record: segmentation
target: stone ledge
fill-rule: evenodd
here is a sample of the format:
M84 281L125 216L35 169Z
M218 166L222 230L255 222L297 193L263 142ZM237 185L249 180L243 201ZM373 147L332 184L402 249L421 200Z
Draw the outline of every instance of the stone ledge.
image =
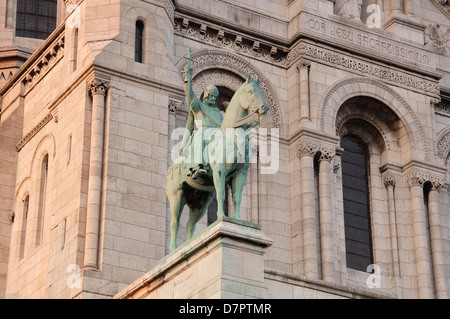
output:
M397 299L397 296L386 290L380 290L374 291L353 287L346 286L341 284L328 282L318 279L313 279L298 275L283 272L273 269L264 269L265 280L278 281L293 286L300 287L333 295L337 298L360 299Z

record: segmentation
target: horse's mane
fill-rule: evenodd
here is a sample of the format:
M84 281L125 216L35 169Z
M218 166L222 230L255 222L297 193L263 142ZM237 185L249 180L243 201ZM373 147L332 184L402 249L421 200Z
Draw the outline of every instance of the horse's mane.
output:
M230 102L230 105L232 101L240 95L244 93L247 86L247 85L252 84L257 84L257 82L253 81L249 75L249 77L237 90L234 94Z

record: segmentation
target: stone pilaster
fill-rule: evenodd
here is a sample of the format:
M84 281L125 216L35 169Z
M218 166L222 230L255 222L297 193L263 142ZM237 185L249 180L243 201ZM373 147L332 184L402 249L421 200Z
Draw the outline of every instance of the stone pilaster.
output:
M298 154L300 158L301 186L302 219L303 239L303 249L304 271L305 276L311 278L318 278L318 264L317 241L317 232L315 210L315 198L314 175L314 157L318 150L317 145L309 142L303 142L299 148Z
M433 298L433 287L431 275L431 261L429 257L428 235L426 217L424 202L424 196L423 187L426 180L423 175L414 173L408 177L408 183L410 188L411 206L413 225L414 243L415 247L416 267L418 280L419 296L422 299L429 299Z
M85 251L84 269L98 269L98 245L101 202L101 189L102 179L103 157L103 147L105 120L105 100L107 91L109 86L107 82L94 79L88 85L88 90L92 99L91 143L90 150L88 196L86 224Z
M443 185L443 182L436 180L432 184L432 189L430 190L428 202L429 221L431 245L431 251L435 288L436 298L441 299L448 299L448 288L444 253L445 253L443 245L443 238L441 230L442 224L439 208L439 192Z
M310 97L310 74L311 62L307 61L308 60L301 59L297 66L299 74L299 81L300 83L299 87L300 91L299 97L300 95L300 120L311 120Z
M393 262L394 277L400 277L400 268L399 251L398 240L397 225L397 221L396 214L397 216L395 201L395 189L397 182L394 176L389 175L384 178L384 184L387 190L388 196L389 221L391 236L392 264Z
M334 258L335 245L333 233L333 221L331 201L331 163L335 155L335 150L331 148L322 147L320 151L319 164L319 204L320 226L322 275L322 279L329 282L336 282Z

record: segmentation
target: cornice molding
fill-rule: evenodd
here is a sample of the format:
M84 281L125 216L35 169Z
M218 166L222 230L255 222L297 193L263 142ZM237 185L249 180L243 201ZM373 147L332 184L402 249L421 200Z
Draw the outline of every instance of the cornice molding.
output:
M30 140L48 124L53 118L53 114L51 112L49 113L48 113L46 117L45 117L29 132L28 132L16 146L18 151L20 151Z
M287 49L262 40L256 37L233 30L211 23L194 19L193 18L176 14L174 24L175 33L219 48L231 49L237 53L262 61L282 66L286 65L287 53Z

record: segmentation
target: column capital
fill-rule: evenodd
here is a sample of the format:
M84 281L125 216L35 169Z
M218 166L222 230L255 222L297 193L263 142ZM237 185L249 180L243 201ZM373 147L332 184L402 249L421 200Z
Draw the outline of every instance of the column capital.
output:
M416 186L420 186L423 187L426 182L430 182L432 186L433 187L431 188L439 191L443 186L445 182L443 177L440 177L421 172L414 172L408 176L408 182L410 187Z
M396 180L393 176L389 175L384 178L384 184L386 188L395 188L396 186Z
M99 94L106 95L107 91L108 90L110 86L109 82L95 78L89 82L88 85L88 89L89 93L92 97L97 94Z
M317 152L318 152L319 148L317 145L311 142L301 142L298 149L298 157L301 158L305 156L314 157Z
M302 59L299 60L297 64L297 68L300 72L300 70L305 68L308 69L311 67L311 62L307 60L302 58Z
M336 155L336 151L335 148L329 147L321 147L319 150L320 154L319 161L326 161L331 162Z
M434 178L430 181L432 185L432 190L440 191L441 189L444 185L445 184L444 179Z
M412 173L414 174L410 174L407 178L408 178L408 183L410 187L411 188L415 186L418 186L423 187L425 182L427 181L425 176L423 175L425 174L417 173Z
M442 102L441 98L432 98L431 97L430 102L431 107L434 107Z
M185 106L185 102L183 101L175 100L173 99L169 99L169 111L172 113L176 113L178 109L179 109Z

